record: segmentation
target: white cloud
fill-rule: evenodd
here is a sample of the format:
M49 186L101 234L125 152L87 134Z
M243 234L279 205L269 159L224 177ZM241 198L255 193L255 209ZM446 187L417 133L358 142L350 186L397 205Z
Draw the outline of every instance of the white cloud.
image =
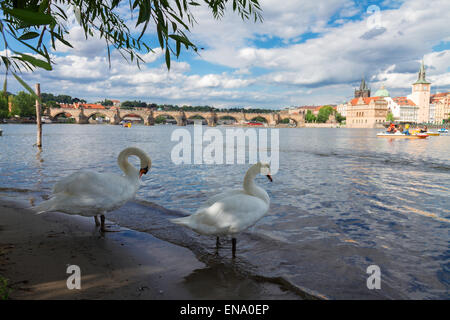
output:
M227 72L198 69L185 59L172 62L171 69L168 73L161 59L163 53L160 49L143 57L147 62L140 70L124 61L117 52L112 54L112 68L109 69L104 43L96 39L85 40L83 33L76 25L72 25L69 39L75 48L71 49L57 47L66 54L55 57L55 69L51 73L42 71L26 77L43 83L43 91L67 94L94 99L110 96L122 99L140 99L155 102L202 104L213 104L219 106L242 105L269 106L332 103L341 102L353 94L353 88L363 75L371 81L372 90L376 90L382 83L392 92L408 93L412 82L416 79L420 61L423 56L427 67L427 76L434 86L450 89L450 50L432 52L433 45L450 40L450 31L446 17L450 15L450 1L436 0L429 1L411 0L401 3L395 0L386 0L384 5L394 9L381 11L381 27L374 29L368 28L366 8L349 0L332 0L325 2L307 0L303 1L289 0L284 1L262 0L264 23L243 22L236 14L228 11L221 21L215 21L205 7L197 8L194 13L199 24L194 26L191 38L198 44L205 47L200 56L185 55L186 58L202 60L215 65L224 66ZM319 33L316 37L303 41L304 34ZM257 47L263 41L268 48ZM331 17L337 18L333 24L329 24ZM358 19L348 19L356 15Z

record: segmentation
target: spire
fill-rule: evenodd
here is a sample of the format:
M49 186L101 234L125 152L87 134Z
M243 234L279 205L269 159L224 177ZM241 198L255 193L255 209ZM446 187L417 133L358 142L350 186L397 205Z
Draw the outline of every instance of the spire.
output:
M355 98L360 97L370 97L370 90L366 82L365 83L364 75L361 80L360 86L359 89L355 89Z
M424 60L422 59L421 67L420 67L418 75L418 80L413 84L430 84L430 82L426 81L426 77L425 79L426 74L425 69Z
M362 90L366 89L366 85L364 77L363 76L361 82L360 86L360 90Z

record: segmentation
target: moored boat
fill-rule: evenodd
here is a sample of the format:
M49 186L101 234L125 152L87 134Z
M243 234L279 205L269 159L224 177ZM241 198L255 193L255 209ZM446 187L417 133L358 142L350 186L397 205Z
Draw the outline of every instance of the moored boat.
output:
M395 138L414 139L424 139L428 137L428 134L420 133L415 134L411 135L404 134L399 132L391 134L392 133L388 133L380 132L382 133L377 133L377 137L391 138Z
M448 133L448 129L444 128L440 128L439 130L438 128L438 133Z

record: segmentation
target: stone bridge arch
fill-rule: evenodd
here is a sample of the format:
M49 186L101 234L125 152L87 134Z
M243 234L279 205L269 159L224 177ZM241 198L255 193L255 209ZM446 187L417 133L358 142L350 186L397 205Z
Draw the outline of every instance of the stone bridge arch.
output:
M118 113L119 123L126 117L130 115L134 115L139 117L144 121L144 125L152 125L154 124L154 120L153 113L151 110L143 110L137 109L139 110L133 109L119 109Z
M83 109L83 114L85 123L88 123L90 118L96 114L103 115L109 118L110 120L109 119L110 124L117 124L118 122L118 118L117 113L115 110L101 109Z
M176 120L178 126L182 126L186 125L186 118L183 112L175 111L154 111L153 114L153 119L155 119L160 116L170 116Z
M278 114L270 113L245 113L245 118L248 122L249 121L258 117L261 117L265 119L267 123L267 124L272 126L277 124L278 122Z
M217 121L216 116L217 115L213 112L202 112L190 111L186 112L187 111L184 112L186 119L189 119L195 116L199 116L206 120L208 125L209 126L215 126Z
M219 120L225 117L231 117L233 118L239 123L245 122L245 117L244 113L240 112L220 112L216 113L217 120Z

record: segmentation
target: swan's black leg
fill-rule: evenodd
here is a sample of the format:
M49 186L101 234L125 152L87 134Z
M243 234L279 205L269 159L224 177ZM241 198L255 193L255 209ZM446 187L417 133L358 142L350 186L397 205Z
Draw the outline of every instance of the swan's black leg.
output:
M236 246L236 238L232 238L232 257L235 258Z
M107 231L105 227L105 217L103 214L100 216L101 220L101 230L102 232L106 232Z
M220 242L219 237L216 237L216 249L218 249L220 245Z
M106 228L105 221L105 216L103 214L99 217L101 218L101 232L118 232L121 230L108 229Z
M94 216L95 222L95 224L97 227L100 226L100 223L98 219L98 216Z

